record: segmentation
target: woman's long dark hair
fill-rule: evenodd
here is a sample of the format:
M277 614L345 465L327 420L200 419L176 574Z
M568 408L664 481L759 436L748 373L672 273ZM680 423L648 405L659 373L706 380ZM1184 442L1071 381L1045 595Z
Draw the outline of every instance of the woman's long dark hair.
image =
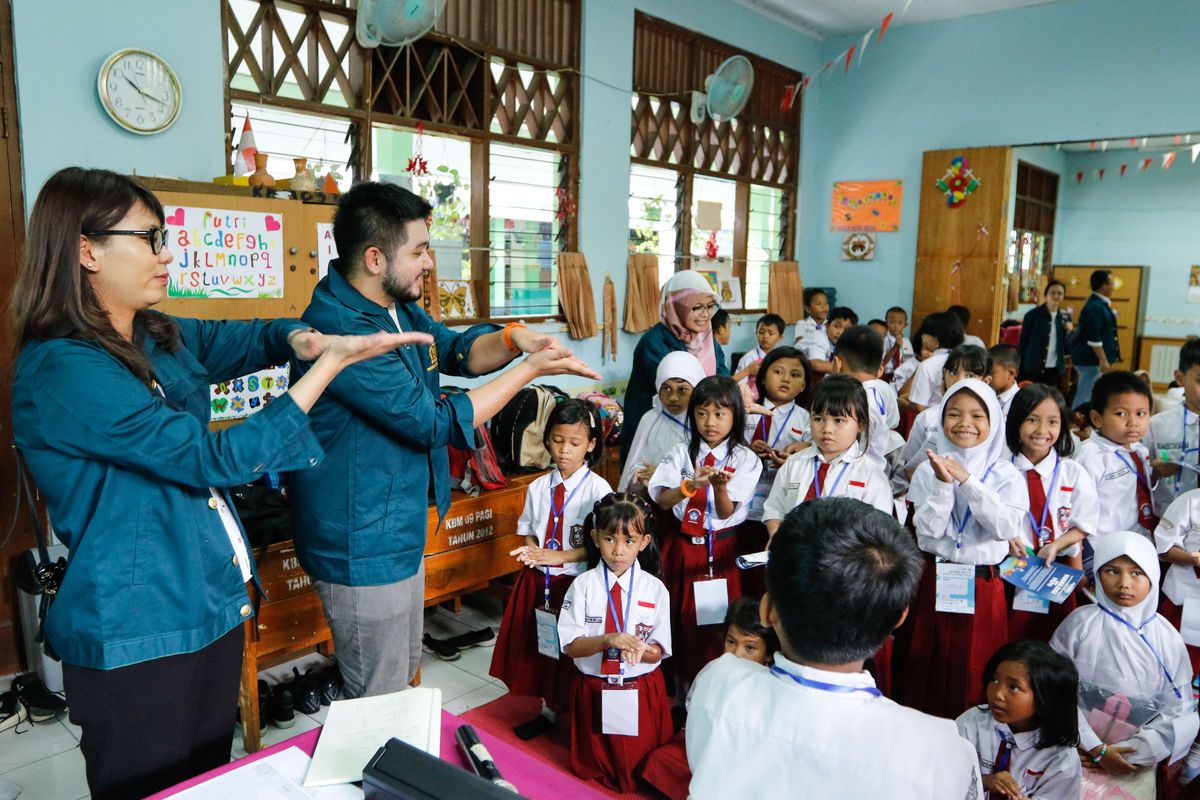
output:
M731 452L736 446L745 446L745 412L740 389L737 383L727 376L710 376L701 380L693 390L689 402L687 415L692 427L689 444L689 458L694 465L698 456L700 444L702 440L695 418L696 409L704 405L711 404L730 409L733 414L733 425L727 438L728 445L727 452Z
M638 564L646 573L659 577L661 570L661 560L655 523L654 509L646 500L636 494L619 492L610 494L598 500L584 520L583 527L588 569L592 569L600 564L601 559L599 549L592 537L592 532L596 530L614 531L618 533L627 532L639 535L650 534L651 542L638 554Z
M1074 452L1074 443L1071 437L1071 416L1064 399L1058 389L1044 384L1032 383L1021 388L1013 398L1006 420L1006 440L1010 450L1014 454L1022 452L1020 436L1020 428L1026 419L1043 401L1050 399L1055 403L1060 414L1060 432L1053 448L1061 458L1069 458Z
M130 178L111 171L69 167L56 172L41 188L30 218L23 262L13 291L11 310L18 351L32 340L62 338L86 339L97 342L148 385L153 379L150 363L136 342L130 342L118 333L80 263L80 238L85 232L112 229L138 202L146 206L163 223L163 207L153 193ZM179 346L178 328L167 316L156 312L140 311L134 317L135 334L142 331L173 353ZM102 243L106 237L90 236L91 241Z

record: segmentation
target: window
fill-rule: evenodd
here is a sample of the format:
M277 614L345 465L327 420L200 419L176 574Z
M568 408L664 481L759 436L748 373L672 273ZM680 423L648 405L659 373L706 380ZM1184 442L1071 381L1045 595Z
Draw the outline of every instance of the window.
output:
M736 214L736 200L737 184L733 181L696 176L693 183L693 200L691 209L692 231L689 253L694 260L707 258L732 259L734 252L734 222ZM706 210L717 215L716 219L706 219ZM710 227L718 224L717 228Z
M782 190L769 187L751 185L750 189L747 245L745 269L745 307L750 308L765 308L767 303L769 272L769 261L780 260L783 247L783 236L786 225L784 204L785 196Z
M1057 174L1019 160L1017 171L1013 227L1010 236L1007 264L1010 277L1019 273L1017 303L1038 303L1041 279L1052 273L1052 249L1059 179Z
M490 151L489 227L490 305L494 316L548 315L558 313L556 261L560 223L556 190L560 156L553 151L498 144L492 144Z
M630 248L631 252L654 254L658 259L659 284L664 284L675 270L677 250L676 196L678 192L678 172L635 164L631 168L629 203L629 232Z
M293 178L295 174L294 158L307 158L307 166L317 177L332 171L341 191L350 188L352 178L347 167L353 148L350 134L351 124L343 119L268 107L254 107L234 102L231 107L235 147L240 138L244 119L249 115L257 151L269 155L267 170L277 180Z

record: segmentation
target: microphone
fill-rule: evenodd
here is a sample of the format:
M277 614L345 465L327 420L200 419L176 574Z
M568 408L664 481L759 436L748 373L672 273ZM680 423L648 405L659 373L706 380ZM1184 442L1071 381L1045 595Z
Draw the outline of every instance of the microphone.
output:
M468 724L460 725L456 732L456 739L472 770L479 776L499 787L517 793L517 788L509 782L503 779L487 748L482 742L474 728Z

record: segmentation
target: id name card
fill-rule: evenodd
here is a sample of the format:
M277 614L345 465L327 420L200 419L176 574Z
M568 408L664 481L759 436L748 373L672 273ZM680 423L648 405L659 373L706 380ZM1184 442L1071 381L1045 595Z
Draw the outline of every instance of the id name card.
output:
M943 562L936 564L936 594L935 611L942 612L964 614L975 614L975 565Z
M613 687L601 689L602 733L608 735L637 736L639 719L638 706L638 692L636 688Z
M544 608L534 608L538 652L543 655L558 660L561 652L558 632L556 615L551 611Z
M696 625L701 626L716 624L723 624L728 610L728 594L727 581L724 577L715 579L698 580L693 583L696 612Z
M1024 589L1016 588L1013 600L1013 610L1042 614L1048 614L1050 601Z

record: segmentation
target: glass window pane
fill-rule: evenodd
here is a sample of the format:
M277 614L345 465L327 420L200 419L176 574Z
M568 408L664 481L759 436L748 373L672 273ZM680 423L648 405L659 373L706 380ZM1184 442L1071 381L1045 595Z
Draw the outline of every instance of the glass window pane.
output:
M691 256L703 258L709 254L709 243L715 243L716 247L715 257L729 258L733 257L733 240L734 220L736 209L736 182L701 176L695 176L693 180L693 198L691 210L693 223L690 252ZM702 201L720 203L720 228L715 230L700 229L699 205Z
M245 117L249 115L257 151L268 154L267 171L278 180L289 179L295 176L294 158L303 157L308 160L307 166L319 178L332 169L340 190L345 191L351 187L353 177L346 165L351 156L352 142L346 140L351 125L350 120L296 112L268 106L250 106L233 102L231 106L230 126L234 131L234 148L239 144Z
M779 260L784 227L782 218L784 197L784 190L761 186L751 185L750 192L745 281L746 294L745 307L749 309L763 308L767 307L769 270L769 261Z
M494 143L490 147L489 227L490 239L490 267L489 284L491 316L556 315L558 311L556 273L557 239L560 226L556 189L558 185L560 155L553 151Z
M674 170L661 169L635 164L631 168L629 200L629 244L631 252L657 255L660 287L670 278L675 268L677 207L676 202L678 174Z

